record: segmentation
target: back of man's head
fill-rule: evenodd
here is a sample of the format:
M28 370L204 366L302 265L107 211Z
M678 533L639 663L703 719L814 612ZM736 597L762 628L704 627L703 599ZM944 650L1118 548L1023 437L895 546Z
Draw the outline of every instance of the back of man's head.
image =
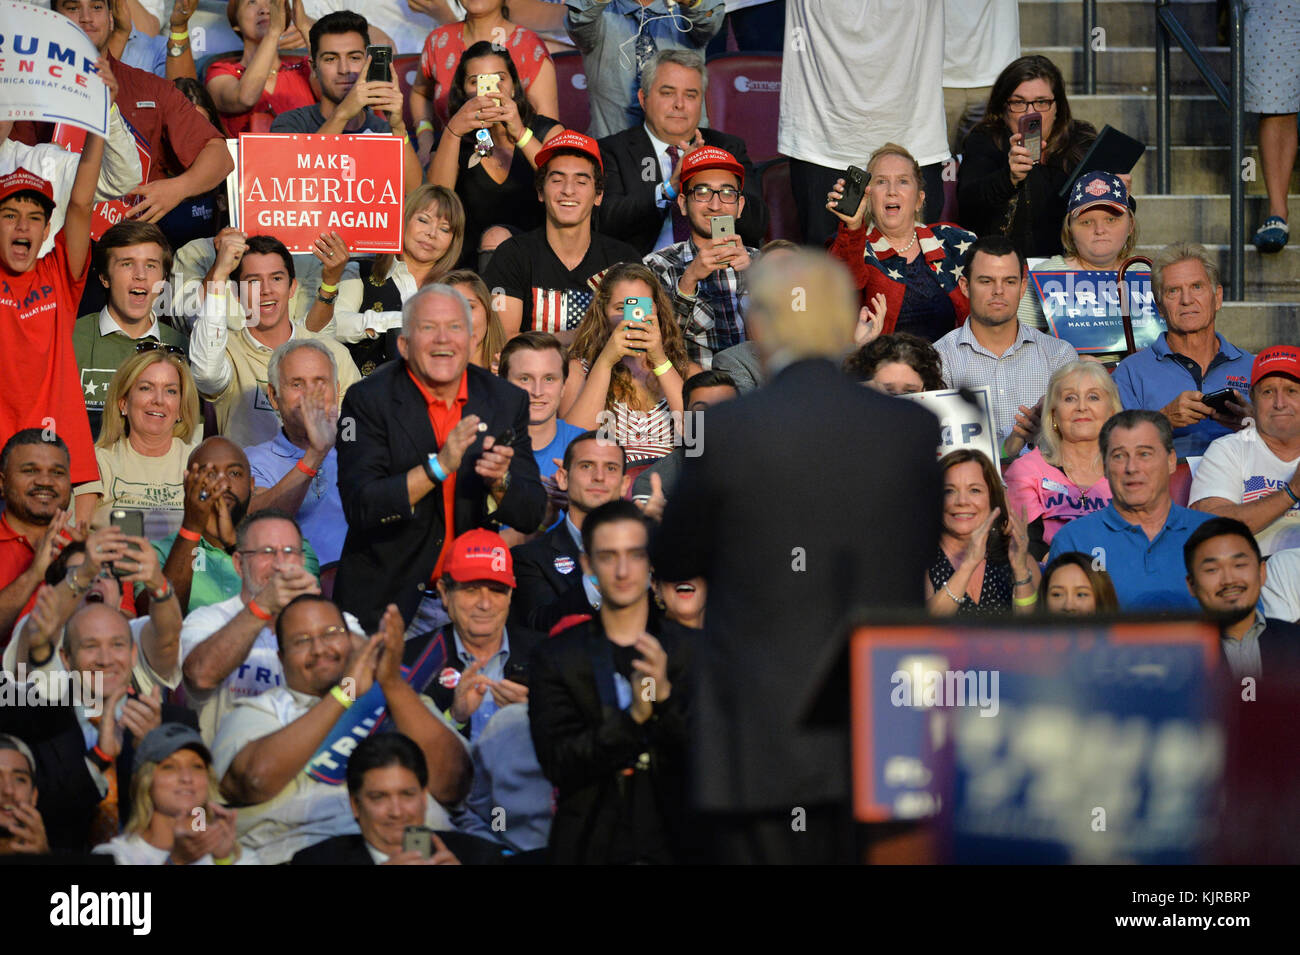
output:
M842 264L823 253L800 249L769 260L761 259L749 273L749 305L745 317L765 364L770 368L774 358L787 361L801 358L822 357L837 360L852 347L857 315L854 290L848 272Z

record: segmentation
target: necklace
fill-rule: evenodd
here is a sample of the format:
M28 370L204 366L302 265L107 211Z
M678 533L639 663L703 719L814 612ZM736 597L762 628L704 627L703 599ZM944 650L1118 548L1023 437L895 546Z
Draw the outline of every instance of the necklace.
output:
M915 244L919 235L914 228L912 235L912 239L904 248L900 249L894 247L895 252L900 255L905 255ZM893 247L893 243L891 242L891 247Z

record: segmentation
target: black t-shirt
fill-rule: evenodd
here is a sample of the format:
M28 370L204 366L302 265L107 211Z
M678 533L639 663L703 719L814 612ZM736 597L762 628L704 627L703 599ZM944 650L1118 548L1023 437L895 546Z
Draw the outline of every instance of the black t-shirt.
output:
M620 262L640 262L641 258L631 246L599 233L593 233L586 256L575 270L567 269L548 244L544 226L503 242L493 254L484 278L490 289L503 289L505 295L523 300L521 330L543 330L551 333L576 329L581 322L593 297L594 289L589 280Z

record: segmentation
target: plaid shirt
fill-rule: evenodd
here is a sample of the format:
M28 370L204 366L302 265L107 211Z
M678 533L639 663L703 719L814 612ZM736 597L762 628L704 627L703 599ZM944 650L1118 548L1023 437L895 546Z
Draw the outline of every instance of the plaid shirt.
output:
M713 354L746 340L741 304L746 292L745 274L728 267L714 272L697 285L695 298L689 298L679 293L679 283L696 252L691 239L651 252L643 261L657 276L671 297L689 356L706 370L711 368ZM745 247L752 261L757 261L758 249Z

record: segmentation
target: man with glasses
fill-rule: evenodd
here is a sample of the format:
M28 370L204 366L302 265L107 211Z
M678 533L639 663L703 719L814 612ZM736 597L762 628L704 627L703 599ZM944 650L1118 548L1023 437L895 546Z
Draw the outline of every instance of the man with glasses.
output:
M250 516L237 528L234 567L243 580L238 595L192 612L184 619L181 634L181 657L187 701L199 714L200 729L206 742L212 743L220 720L240 698L254 697L284 683L284 673L273 628L280 611L299 595L321 593L316 578L304 567L303 538L295 518L282 511L267 509ZM365 634L354 616L346 615L347 624L355 633Z
M708 371L715 353L745 340L742 300L746 293L744 273L758 254L758 249L744 246L735 234L714 236L713 219L723 216L739 219L747 203L742 193L745 169L732 154L715 146L704 146L690 152L682 162L681 191L676 200L679 210L689 221L690 237L649 254L644 261L657 275L672 298L689 356Z

